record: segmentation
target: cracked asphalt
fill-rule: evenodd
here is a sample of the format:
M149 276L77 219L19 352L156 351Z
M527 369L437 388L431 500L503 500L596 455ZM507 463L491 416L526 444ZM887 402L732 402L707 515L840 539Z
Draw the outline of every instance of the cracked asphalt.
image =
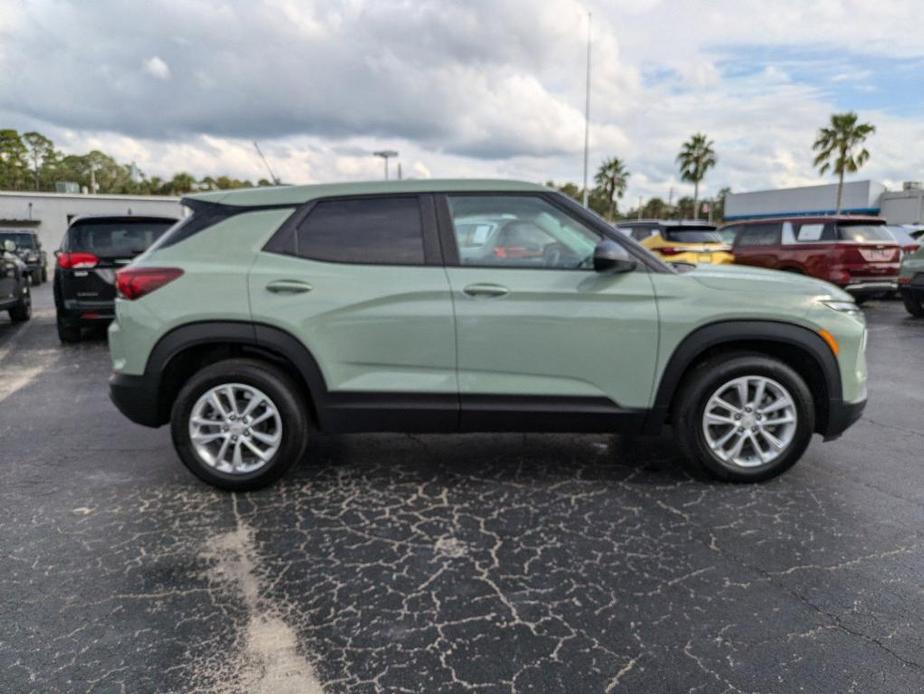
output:
M706 483L685 476L669 437L650 439L584 435L352 436L315 438L305 461L272 489L234 496L202 486L177 462L166 429L148 430L125 421L107 400L108 357L103 336L63 349L57 341L48 285L36 290L36 318L22 327L0 322L0 692L370 692L374 691L593 692L907 692L924 690L924 321L911 321L897 302L870 302L870 403L865 418L835 443L814 442L802 462L780 479L756 487Z

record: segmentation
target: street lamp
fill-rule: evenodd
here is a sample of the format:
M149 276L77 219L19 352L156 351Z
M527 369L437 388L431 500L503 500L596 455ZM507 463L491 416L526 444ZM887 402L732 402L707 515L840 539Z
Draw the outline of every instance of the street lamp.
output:
M385 180L388 180L389 176L389 167L388 162L389 158L396 157L398 156L398 152L393 150L383 150L374 152L373 151L373 155L383 158L384 162Z

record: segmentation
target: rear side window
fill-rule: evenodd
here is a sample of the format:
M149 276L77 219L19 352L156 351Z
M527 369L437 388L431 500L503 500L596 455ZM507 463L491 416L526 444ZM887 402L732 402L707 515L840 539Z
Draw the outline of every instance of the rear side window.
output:
M68 232L65 251L86 251L103 258L110 257L132 257L145 251L174 224L174 220L159 221L140 221L123 220L115 221L91 220L75 223Z
M894 243L895 239L891 235L886 226L882 225L856 224L839 224L839 232L841 240L856 242L875 242Z
M424 245L420 206L417 197L395 197L346 200L330 200L318 202L297 228L295 236L295 252L301 257L323 261L364 264L424 265Z
M632 238L640 242L658 232L657 228L643 226L641 227L633 227L631 233Z
M781 225L777 223L757 224L744 226L737 236L736 246L740 247L749 247L772 246L779 244L780 238Z
M666 227L662 233L668 241L679 243L722 243L722 238L712 227L706 228L674 228Z

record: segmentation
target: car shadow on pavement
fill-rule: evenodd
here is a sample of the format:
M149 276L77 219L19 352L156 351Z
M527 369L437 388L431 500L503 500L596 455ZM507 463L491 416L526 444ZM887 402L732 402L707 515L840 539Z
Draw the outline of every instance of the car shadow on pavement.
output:
M286 477L284 483L322 485L332 477L367 477L370 483L386 485L398 483L456 484L492 480L535 483L557 483L570 480L628 483L635 485L658 485L695 482L684 469L680 453L671 437L567 434L486 434L440 435L363 434L332 436L318 435L312 438L306 456Z

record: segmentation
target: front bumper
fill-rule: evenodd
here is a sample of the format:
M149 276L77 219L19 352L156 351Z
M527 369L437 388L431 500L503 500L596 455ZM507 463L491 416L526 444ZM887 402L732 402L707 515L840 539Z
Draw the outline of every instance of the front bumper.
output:
M158 387L152 381L144 376L137 376L118 373L113 373L109 379L110 393L110 398L120 412L130 420L138 424L151 427L158 427L166 423L166 419L159 410Z
M867 403L866 399L853 403L847 403L841 400L830 400L826 429L821 432L825 441L837 439L851 426L861 418Z

